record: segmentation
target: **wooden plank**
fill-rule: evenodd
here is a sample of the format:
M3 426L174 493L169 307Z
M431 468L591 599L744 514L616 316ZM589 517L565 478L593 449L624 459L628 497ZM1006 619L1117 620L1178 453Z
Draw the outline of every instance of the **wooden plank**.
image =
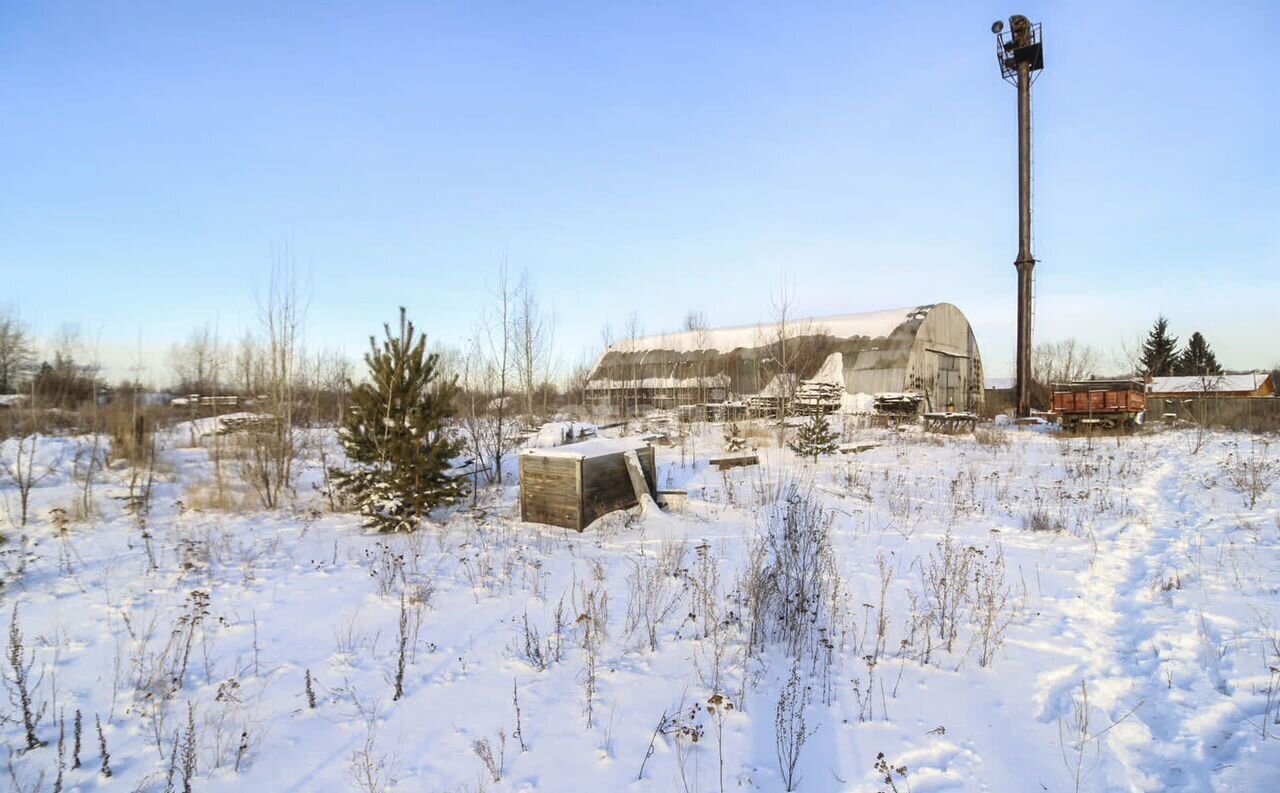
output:
M712 458L708 461L722 471L732 467L752 466L758 464L759 460L758 455L754 454Z
M637 504L642 503L645 495L651 495L649 486L639 458L635 451L629 451L624 454L624 460Z
M521 460L521 520L577 529L580 522L580 503L577 487L577 461L571 458L540 457L536 455L522 455Z
M575 494L576 498L575 511L573 526L577 531L582 532L585 528L584 513L585 515L583 485L583 459L578 459L574 467L575 475Z

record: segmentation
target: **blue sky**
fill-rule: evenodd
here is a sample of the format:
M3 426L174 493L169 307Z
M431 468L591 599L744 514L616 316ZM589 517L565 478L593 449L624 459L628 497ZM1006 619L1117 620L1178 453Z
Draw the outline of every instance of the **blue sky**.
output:
M571 362L634 309L648 332L674 329L692 308L727 326L765 319L780 273L794 278L798 310L815 316L948 300L974 323L990 375L1007 374L1012 361L1016 233L1014 90L998 78L989 24L1018 11L1044 23L1047 67L1035 88L1036 332L1041 341L1076 336L1108 353L1135 340L1161 311L1181 337L1201 329L1229 367L1264 366L1280 360L1273 324L1280 282L1280 3L1097 3L231 3L0 3L0 307L15 310L44 337L73 320L119 373L141 339L156 381L166 380L163 350L205 321L229 338L254 321L254 294L264 286L274 250L287 248L309 284L308 343L358 354L400 303L433 339L459 344L474 328L499 261L528 271L544 303L555 304L559 353Z

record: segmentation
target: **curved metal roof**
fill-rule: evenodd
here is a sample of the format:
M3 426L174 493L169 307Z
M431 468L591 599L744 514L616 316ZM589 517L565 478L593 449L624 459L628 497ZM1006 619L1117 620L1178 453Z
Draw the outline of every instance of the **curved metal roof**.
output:
M762 347L776 340L780 323L760 323L734 327L651 335L618 342L610 346L606 352L629 353L647 350L668 350L678 352L704 351L726 353L739 349ZM929 312L940 303L872 312L788 320L788 338L803 335L825 335L837 338L872 338L891 337L900 327L913 323L917 327Z

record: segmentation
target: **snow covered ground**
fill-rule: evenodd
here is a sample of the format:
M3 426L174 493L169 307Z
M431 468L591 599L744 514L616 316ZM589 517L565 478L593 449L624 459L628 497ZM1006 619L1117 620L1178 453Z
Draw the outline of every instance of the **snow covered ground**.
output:
M980 428L978 438L847 428L844 440L879 444L863 452L803 462L787 449L761 448L761 466L718 472L706 459L720 450L721 427L707 426L700 435L658 450L660 488L689 491L681 512L610 515L582 534L518 522L515 485L490 489L411 536L366 536L357 517L329 510L317 458L302 460L290 508L266 513L241 496L230 511L208 509L216 435L182 426L163 436L159 480L145 521L125 509L129 467L117 463L101 473L84 517L85 438L40 438L29 525L17 527L18 490L0 473L5 620L16 619L30 672L33 731L42 745L28 751L9 632L4 663L10 691L1 726L14 790L54 789L60 720L65 723L63 790L181 790L185 765L194 790L599 791L785 790L787 777L801 791L1274 791L1280 782L1280 442L1215 433L1197 450L1193 431L1152 432L1128 438L1062 439L1046 433ZM75 712L83 721L79 768L72 768ZM104 777L95 720L100 720L113 776ZM0 466L13 467L17 441L0 443ZM559 427L533 440L556 443Z

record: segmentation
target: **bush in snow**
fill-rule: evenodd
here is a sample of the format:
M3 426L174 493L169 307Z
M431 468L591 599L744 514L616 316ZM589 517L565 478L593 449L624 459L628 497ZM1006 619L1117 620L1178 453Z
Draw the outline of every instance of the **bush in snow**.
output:
M389 325L384 325L386 337L379 350L372 337L365 357L370 379L353 389L350 409L338 434L353 468L331 471L338 489L350 496L366 519L365 526L385 531L412 531L432 507L453 501L465 494L465 480L448 476L449 460L459 452L459 445L447 435L444 422L454 414L452 404L458 388L453 380L440 380L437 354L426 354L426 336L418 335L401 307L399 334L394 336Z

